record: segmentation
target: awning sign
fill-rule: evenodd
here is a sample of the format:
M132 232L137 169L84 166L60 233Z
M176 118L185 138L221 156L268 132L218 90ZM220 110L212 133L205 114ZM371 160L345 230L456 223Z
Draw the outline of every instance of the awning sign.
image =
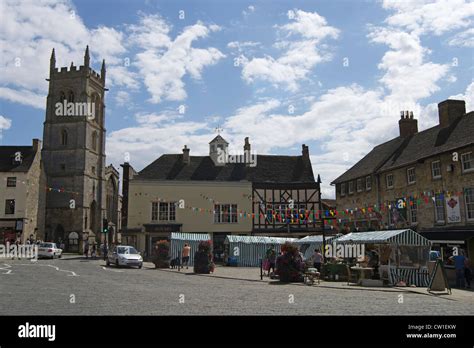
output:
M452 196L446 199L447 215L447 219L448 223L456 223L461 222L460 206L459 197L457 196Z

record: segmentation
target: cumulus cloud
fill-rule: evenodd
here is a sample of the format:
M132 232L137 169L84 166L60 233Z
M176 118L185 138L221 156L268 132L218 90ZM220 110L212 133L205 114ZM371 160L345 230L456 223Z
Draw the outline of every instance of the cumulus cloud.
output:
M336 39L339 34L339 30L328 25L324 17L315 12L306 12L301 10L291 11L291 23L276 27L285 38L276 42L274 47L282 50L282 54L277 58L267 55L260 57L247 58L243 54L241 58L242 68L242 78L248 83L252 83L259 80L271 83L276 87L283 87L288 90L293 92L297 91L302 80L306 79L308 75L317 64L331 59L331 54L319 44L326 39Z
M6 0L0 2L0 11L3 15L0 24L0 52L3 67L0 82L4 86L0 91L0 98L42 109L45 107L45 100L48 85L45 80L49 75L49 60L52 48L56 49L57 66L69 66L73 60L76 66L82 64L85 46L89 44L93 62L99 69L102 57L106 59L109 68L108 75L108 81L112 85L124 85L128 87L136 87L138 83L132 82L134 76L120 67L115 68L115 64L122 64L120 56L126 53L123 34L115 29L103 26L91 29L87 28L71 2L64 0L57 1L45 0L21 2Z
M187 75L196 80L200 79L204 68L215 64L226 56L216 48L196 48L191 46L196 40L206 38L210 33L220 30L217 25L206 25L199 21L195 24L187 27L173 40L168 35L171 28L166 23L160 16L154 15L142 17L139 24L131 27L132 37L142 51L136 55L136 65L148 91L151 95L150 102L159 103L164 100L179 101L186 99L187 95L183 78Z
M470 28L470 29L460 32L455 35L451 38L450 37L449 42L448 42L450 46L454 46L463 47L474 48L474 28Z

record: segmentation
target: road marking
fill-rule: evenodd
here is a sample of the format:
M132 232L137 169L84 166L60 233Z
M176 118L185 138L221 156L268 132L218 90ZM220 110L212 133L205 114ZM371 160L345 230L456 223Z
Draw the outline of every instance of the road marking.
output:
M124 271L120 270L116 270L104 267L103 265L102 268L104 270L112 271L113 272L121 273Z
M4 267L0 267L1 270L6 270L7 272L5 273L1 273L4 274L12 274L12 270L11 269L7 269L7 268L11 268L11 265L7 264L4 264L2 265L7 267L6 268Z
M16 265L32 266L30 265L36 266L34 265L40 266L44 266L53 268L57 271L62 272L67 272L72 273L67 275L69 276L80 276L73 271L66 270L62 270L58 267L53 265L48 264L44 265L44 264L33 263L31 264L18 264Z

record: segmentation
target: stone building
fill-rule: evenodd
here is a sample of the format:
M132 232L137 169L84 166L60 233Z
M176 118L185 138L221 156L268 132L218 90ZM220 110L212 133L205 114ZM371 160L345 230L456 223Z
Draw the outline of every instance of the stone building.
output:
M308 147L303 144L301 156L287 156L253 155L256 162L246 161L237 164L231 156L225 161L220 160L222 152L227 150L228 143L219 135L209 143L209 156L190 156L190 149L185 146L182 154L164 154L138 173L127 163L123 163L123 225L122 242L134 245L141 250L149 253L153 244L158 240L169 238L171 232L200 233L208 233L212 236L215 249L223 248L223 243L227 234L299 237L322 232L322 222L308 211L321 210L320 189L320 181L315 181L310 160ZM247 137L243 150L250 154L250 144Z
M46 202L46 212L44 240L65 241L67 249L76 250L80 249L82 240L89 238L93 240L97 238L102 229L103 220L106 216L105 134L105 80L106 76L105 61L103 61L100 74L91 68L89 50L88 46L85 52L83 65L76 67L72 62L70 67L57 68L54 48L50 60L49 87L46 106L46 115L44 125L42 157L47 178L47 186L52 189L47 191ZM115 189L119 186L115 182Z
M23 242L31 238L35 239L41 237L44 227L44 216L45 208L44 204L45 188L45 176L41 161L41 141L34 139L32 146L0 146L0 243L3 244L7 241L16 240Z
M465 102L460 100L446 100L438 104L439 116L439 124L431 128L418 132L417 122L412 113L403 112L399 121L400 136L375 147L371 152L333 182L336 188L336 204L339 212L350 210L354 213L340 220L352 230L359 230L393 228L410 228L416 230L429 239L438 247L458 246L474 253L474 112L466 113Z
M119 194L119 179L120 175L117 169L112 165L107 166L105 171L106 191L106 213L105 218L107 221L107 225L108 229L107 240L110 243L116 244L120 241L119 235L121 228L121 197Z

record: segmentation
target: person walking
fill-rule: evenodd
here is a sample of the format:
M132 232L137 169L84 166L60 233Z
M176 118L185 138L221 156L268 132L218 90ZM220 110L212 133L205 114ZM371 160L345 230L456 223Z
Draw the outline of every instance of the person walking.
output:
M191 250L190 246L186 243L183 248L182 253L182 263L181 263L183 268L184 268L184 264L186 264L186 269L188 269L190 254L190 250Z
M267 248L266 255L266 257L269 263L268 270L268 276L272 275L271 274L271 270L273 270L273 274L275 272L276 258L276 253L273 246L270 246L268 250Z
M88 259L89 249L89 245L88 241L85 241L84 244L84 254L86 259Z
M106 261L108 254L108 248L107 243L104 242L103 245L103 250L102 248L103 256L104 261Z
M467 290L471 288L471 276L472 276L469 259L467 258L465 258L464 263L464 271L466 286Z
M466 258L464 255L464 251L460 250L458 255L451 256L449 259L453 261L454 261L456 276L456 287L459 288L464 288L465 286L465 268Z
M313 264L314 268L316 268L320 273L321 271L321 266L323 261L323 257L319 249L315 249L313 256L312 255L313 260Z
M95 259L96 257L96 243L93 243L92 248L91 254L91 258Z

